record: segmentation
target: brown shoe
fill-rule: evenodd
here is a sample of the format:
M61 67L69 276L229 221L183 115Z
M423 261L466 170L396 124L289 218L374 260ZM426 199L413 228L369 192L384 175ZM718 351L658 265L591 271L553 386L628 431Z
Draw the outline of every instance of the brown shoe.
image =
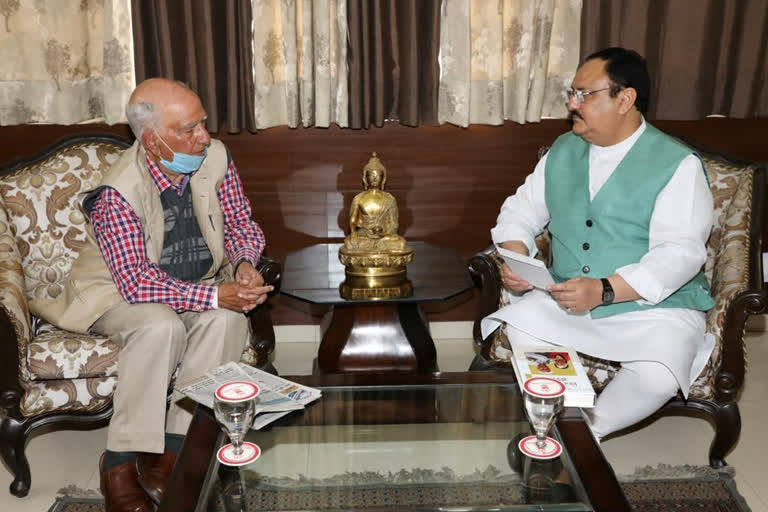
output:
M103 470L103 462L104 456L103 453L99 461L100 479L100 488L105 500L105 506L106 512L152 512L154 508L149 498L137 481L138 475L135 462L128 462L117 465L106 471Z
M140 453L137 459L137 466L139 475L138 482L153 502L159 504L162 498L165 487L173 469L177 456L173 451L167 450L162 454Z

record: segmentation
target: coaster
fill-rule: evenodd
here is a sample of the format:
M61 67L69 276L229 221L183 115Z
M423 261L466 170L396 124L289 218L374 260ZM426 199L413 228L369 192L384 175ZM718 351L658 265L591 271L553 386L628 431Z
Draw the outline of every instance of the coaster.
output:
M246 381L233 381L224 384L218 387L215 393L216 396L219 400L227 402L234 403L245 401L252 399L259 395L260 391L259 387L254 383Z
M243 453L239 456L234 456L234 445L230 443L223 446L217 451L217 458L220 463L229 466L241 466L249 464L257 460L261 454L261 450L259 446L250 442L242 442Z
M522 439L517 446L523 454L532 458L543 460L552 459L560 456L562 452L562 447L560 443L551 437L546 437L546 446L542 449L538 447L535 434Z
M542 377L533 377L525 381L523 387L524 390L531 395L542 398L554 398L564 394L566 390L565 385L561 382L552 378Z

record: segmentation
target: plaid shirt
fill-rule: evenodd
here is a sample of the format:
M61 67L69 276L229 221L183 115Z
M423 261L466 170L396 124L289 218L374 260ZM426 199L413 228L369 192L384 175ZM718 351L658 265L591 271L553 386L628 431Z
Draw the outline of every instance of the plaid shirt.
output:
M121 194L110 186L103 190L94 204L89 216L97 242L119 291L127 303L163 303L178 311L204 311L214 308L217 297L217 286L181 281L170 276L147 258L143 229L138 216ZM251 218L250 204L244 193L237 169L231 159L225 177L217 194L223 212L225 252L234 265L244 259L256 266L265 245L263 231ZM150 174L160 193L172 186L180 195L189 182L189 176L185 176L179 184L174 184L147 156L147 165Z

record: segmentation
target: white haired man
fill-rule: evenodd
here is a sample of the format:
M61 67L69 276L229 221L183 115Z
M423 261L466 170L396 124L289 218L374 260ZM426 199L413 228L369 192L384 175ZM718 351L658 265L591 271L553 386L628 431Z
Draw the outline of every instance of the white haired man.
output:
M175 391L166 415L166 399L170 381L178 366L177 380L192 379L225 362L239 359L251 335L245 313L263 303L272 289L255 268L265 245L263 233L254 220L234 162L222 142L211 139L205 127L206 113L197 95L181 83L163 79L149 79L136 86L125 112L137 140L106 173L99 187L83 194L83 208L90 220L88 240L76 261L61 304L48 315L51 322L65 329L107 335L121 345L118 367L118 384L114 394L114 413L108 429L107 449L100 459L101 486L108 512L149 511L159 502L191 419L189 404Z

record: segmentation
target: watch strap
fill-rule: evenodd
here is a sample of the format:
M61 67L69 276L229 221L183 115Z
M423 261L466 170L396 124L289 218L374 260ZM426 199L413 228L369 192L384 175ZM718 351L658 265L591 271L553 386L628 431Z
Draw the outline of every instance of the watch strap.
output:
M606 278L601 278L600 280L602 284L603 288L602 297L602 304L605 305L612 304L615 298L615 293L611 285L609 280Z

